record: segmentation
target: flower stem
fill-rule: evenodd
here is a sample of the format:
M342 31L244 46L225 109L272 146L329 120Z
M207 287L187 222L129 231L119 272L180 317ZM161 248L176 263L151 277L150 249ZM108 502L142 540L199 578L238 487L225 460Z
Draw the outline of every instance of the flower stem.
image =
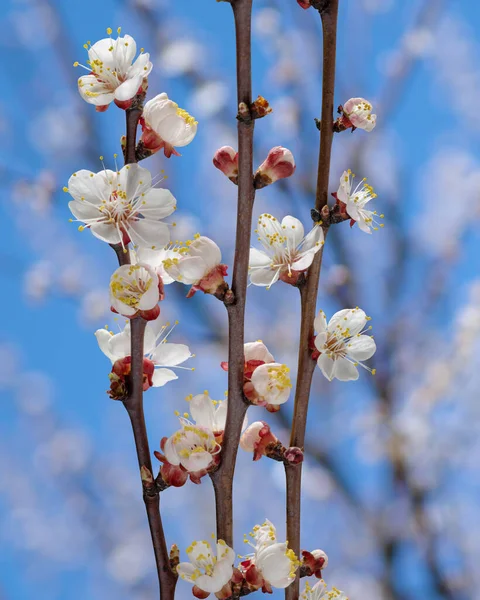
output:
M131 320L131 371L129 379L129 392L128 397L123 403L128 413L131 422L140 473L145 472L152 476L147 478L142 477L143 494L155 557L161 600L174 600L177 575L171 569L160 512L160 496L153 474L150 451L143 407L143 373L144 339L146 323L144 319L138 317ZM141 115L141 109L136 108L126 109L126 135L125 164L136 162L135 156L136 136L138 121ZM116 253L120 265L130 264L130 254L124 251L121 244L111 245Z
M222 447L222 461L218 469L212 476L216 501L217 538L222 539L229 545L233 545L233 476L243 420L248 406L243 395L244 365L244 322L252 215L255 192L253 184L253 143L254 123L252 119L239 118L238 123L238 141L239 163L236 244L231 288L235 298L234 304L227 306L229 326L228 377L228 409L224 439ZM252 0L231 0L235 23L236 39L237 91L238 103L250 107L252 101L251 82L251 22Z
M319 213L327 205L332 143L333 139L333 118L338 4L339 0L324 0L318 10L322 20L323 42L323 69L320 141L315 207ZM297 380L290 446L304 447L309 398L315 363L311 357L309 342L314 334L314 322L323 250L316 255L309 270L305 285L300 288L301 300L301 324ZM287 494L286 507L287 538L290 546L298 556L300 552L301 492L302 463L285 466ZM297 600L299 596L299 576L285 591L285 600ZM326 236L327 228L323 230Z

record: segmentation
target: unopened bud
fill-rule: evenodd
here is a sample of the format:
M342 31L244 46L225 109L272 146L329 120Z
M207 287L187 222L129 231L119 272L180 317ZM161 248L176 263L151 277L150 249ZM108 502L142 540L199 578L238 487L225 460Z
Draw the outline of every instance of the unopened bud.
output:
M290 177L294 172L296 167L293 155L289 149L278 146L271 149L265 161L260 166L255 174L254 185L256 189L260 189L275 182L279 179Z
M176 568L180 561L180 552L178 547L175 543L171 547L169 555L169 561L171 569L175 572Z
M317 549L310 552L308 551L302 551L303 563L303 569L306 576L310 576L314 575L321 580L322 576L322 569L326 568L328 564L328 557L324 551L319 549Z
M141 475L142 483L145 487L151 487L154 483L154 481L153 476L150 470L144 465L143 464L140 471Z
M300 448L296 447L290 447L285 451L284 456L284 460L291 464L298 464L303 462L304 457L304 453Z
M240 440L240 447L247 452L253 452L253 460L259 460L263 454L265 455L268 444L275 444L279 441L273 433L272 433L268 424L262 421L258 421L251 424L243 433Z
M213 160L214 166L225 174L234 184L238 184L238 154L231 146L224 146L216 151Z

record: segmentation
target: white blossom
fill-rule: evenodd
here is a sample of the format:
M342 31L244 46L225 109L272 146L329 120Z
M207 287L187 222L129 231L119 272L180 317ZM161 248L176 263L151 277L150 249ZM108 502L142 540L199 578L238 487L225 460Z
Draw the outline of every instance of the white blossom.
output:
M372 131L376 124L376 114L372 114L372 105L366 100L362 98L350 98L343 106L343 113L350 121L354 127L362 129L368 132Z
M152 381L153 387L160 387L173 380L178 379L177 375L171 369L183 363L192 356L189 347L183 344L171 343L167 341L176 324L171 327L167 324L162 325L159 318L148 322L145 329L144 344L144 353L146 358L154 364L154 370ZM111 360L112 364L131 355L131 330L130 323L128 319L123 330L116 334L106 329L99 329L95 333L100 350Z
M286 402L289 398L292 386L289 374L291 370L284 364L273 362L271 363L266 363L255 368L251 377L251 382L259 401L254 402L257 404L280 405Z
M305 236L303 224L297 219L291 216L287 216L280 222L270 214L262 214L258 221L258 227L255 231L258 235L258 239L264 248L263 252L251 247L249 264L250 278L252 284L269 288L273 284L280 279L285 282L295 284L301 272L306 270L311 264L316 253L322 248L324 241L323 229L317 225Z
M178 104L169 99L165 92L148 101L145 105L142 116L142 128L143 126L142 140L145 147L155 152L162 148L164 149L164 153L168 158L172 154L179 154L173 149L176 147L183 147L191 143L196 134L198 122L186 111L178 107Z
M173 280L192 286L187 297L191 297L196 291L201 290L207 293L214 294L220 286L224 284L224 277L227 273L225 265L221 264L221 250L214 241L207 237L195 233L194 240L188 240L182 245L176 249L177 255L173 258L169 258L163 261L164 269Z
M131 100L137 93L152 69L152 64L149 59L149 54L142 51L135 61L136 49L136 42L131 36L125 35L114 40L110 37L102 39L90 46L88 42L84 46L88 51L87 68L75 61L74 66L82 66L90 73L79 78L78 87L80 94L85 101L98 107L106 108L112 101L116 101L123 109L125 103ZM106 32L111 36L112 31L109 27ZM120 28L116 31L120 33Z
M208 593L218 593L229 582L233 574L233 565L235 557L235 552L221 538L216 545L216 557L211 546L207 541L194 541L186 550L190 562L181 562L177 567L177 571L181 579L192 583L200 589Z
M327 585L323 579L321 579L312 587L307 580L304 590L301 595L301 600L349 600L345 593L341 591L334 587L329 592Z
M181 465L187 472L197 472L208 468L212 463L215 457L220 451L220 446L216 440L213 432L209 429L195 424L180 416L181 429L176 432L166 440L163 450L167 461L172 465Z
M293 550L289 549L287 541L282 543L277 541L276 529L270 521L266 520L262 525L256 525L250 535L253 540L253 543L248 540L247 536L244 536L244 541L254 548L254 554L247 556L248 560L242 563L241 566L244 571L251 569L256 571L256 576L260 575L260 580L263 579L263 586L267 588L271 586L282 589L287 587L295 578L296 570L300 564Z
M78 221L84 224L80 226L79 231L89 228L94 236L110 244L124 244L130 241L141 248L163 248L170 240L169 226L161 221L176 209L176 200L169 190L152 187L152 178L150 172L136 164L129 164L116 172L105 169L97 174L84 169L72 174L65 190L75 199L69 202L69 208Z
M371 370L360 362L372 357L376 350L376 345L372 337L364 334L366 325L369 319L363 310L356 308L354 309L345 309L335 313L327 324L325 313L320 310L314 322L314 326L317 333L315 340L315 346L319 353L317 364L326 378L331 381L336 378L342 381L357 380L359 376L357 366L361 366L375 374L375 369Z
M350 170L344 171L340 179L340 184L336 196L339 201L345 203L345 209L349 217L358 224L359 228L366 233L371 234L372 230L378 230L378 227L384 227L383 223L378 223L377 218L383 219L383 214L377 216L377 212L368 210L365 207L369 201L377 197L372 186L366 183L367 179L363 178L359 183L356 188L352 190L354 175Z
M171 284L174 280L165 270L163 262L166 260L174 258L177 256L176 247L174 244L170 244L158 250L149 248L139 248L135 251L131 252L132 262L137 262L147 264L153 268L159 276L165 285Z
M128 317L135 317L139 311L149 311L155 308L160 300L159 285L159 279L156 273L150 266L142 264L129 265L131 264L118 267L113 274L110 281L110 300L112 308L121 315Z
M214 400L210 398L208 391L205 390L203 394L191 395L186 398L189 403L190 413L196 424L211 431L215 435L221 434L225 428L228 404L228 400ZM247 417L245 417L242 428L246 427L248 423Z

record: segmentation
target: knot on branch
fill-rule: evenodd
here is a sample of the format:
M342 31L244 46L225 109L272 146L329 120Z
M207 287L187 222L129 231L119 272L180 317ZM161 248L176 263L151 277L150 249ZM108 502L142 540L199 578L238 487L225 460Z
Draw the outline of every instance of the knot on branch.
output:
M322 15L329 12L331 7L331 1L333 0L310 0L310 5L314 7Z
M249 123L255 119L263 118L274 110L270 106L268 101L264 97L259 95L256 100L248 105L244 102L239 103L237 118L240 122Z
M331 209L326 204L320 211L315 208L311 209L311 216L313 221L317 224L321 225L325 229L332 225L343 222L351 218L344 212L339 204L335 204Z

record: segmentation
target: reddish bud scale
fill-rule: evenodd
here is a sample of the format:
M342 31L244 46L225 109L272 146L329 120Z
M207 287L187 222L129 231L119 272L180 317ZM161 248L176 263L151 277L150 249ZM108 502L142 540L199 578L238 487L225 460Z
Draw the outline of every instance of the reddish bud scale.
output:
M227 265L219 264L206 274L202 279L192 286L187 295L187 299L191 297L198 291L202 291L206 294L211 294L217 297L224 296L228 289L228 285L223 278L227 275Z
M149 156L163 149L165 157L169 159L172 155L181 156L172 145L166 142L153 130L147 125L143 117L142 116L139 120L142 130L141 142L143 150L149 150Z
M276 444L278 440L275 435L271 432L270 426L266 423L262 421L264 426L258 433L258 438L254 445L253 460L256 461L260 459L262 455L266 455L267 446L270 444Z
M192 589L192 593L194 597L201 599L203 599L207 598L210 594L209 592L205 592L195 585L194 585Z
M314 554L308 551L302 551L303 562L303 566L305 570L306 576L311 576L313 575L319 579L323 578L322 577L322 570L325 566L325 560L324 556L315 557Z

